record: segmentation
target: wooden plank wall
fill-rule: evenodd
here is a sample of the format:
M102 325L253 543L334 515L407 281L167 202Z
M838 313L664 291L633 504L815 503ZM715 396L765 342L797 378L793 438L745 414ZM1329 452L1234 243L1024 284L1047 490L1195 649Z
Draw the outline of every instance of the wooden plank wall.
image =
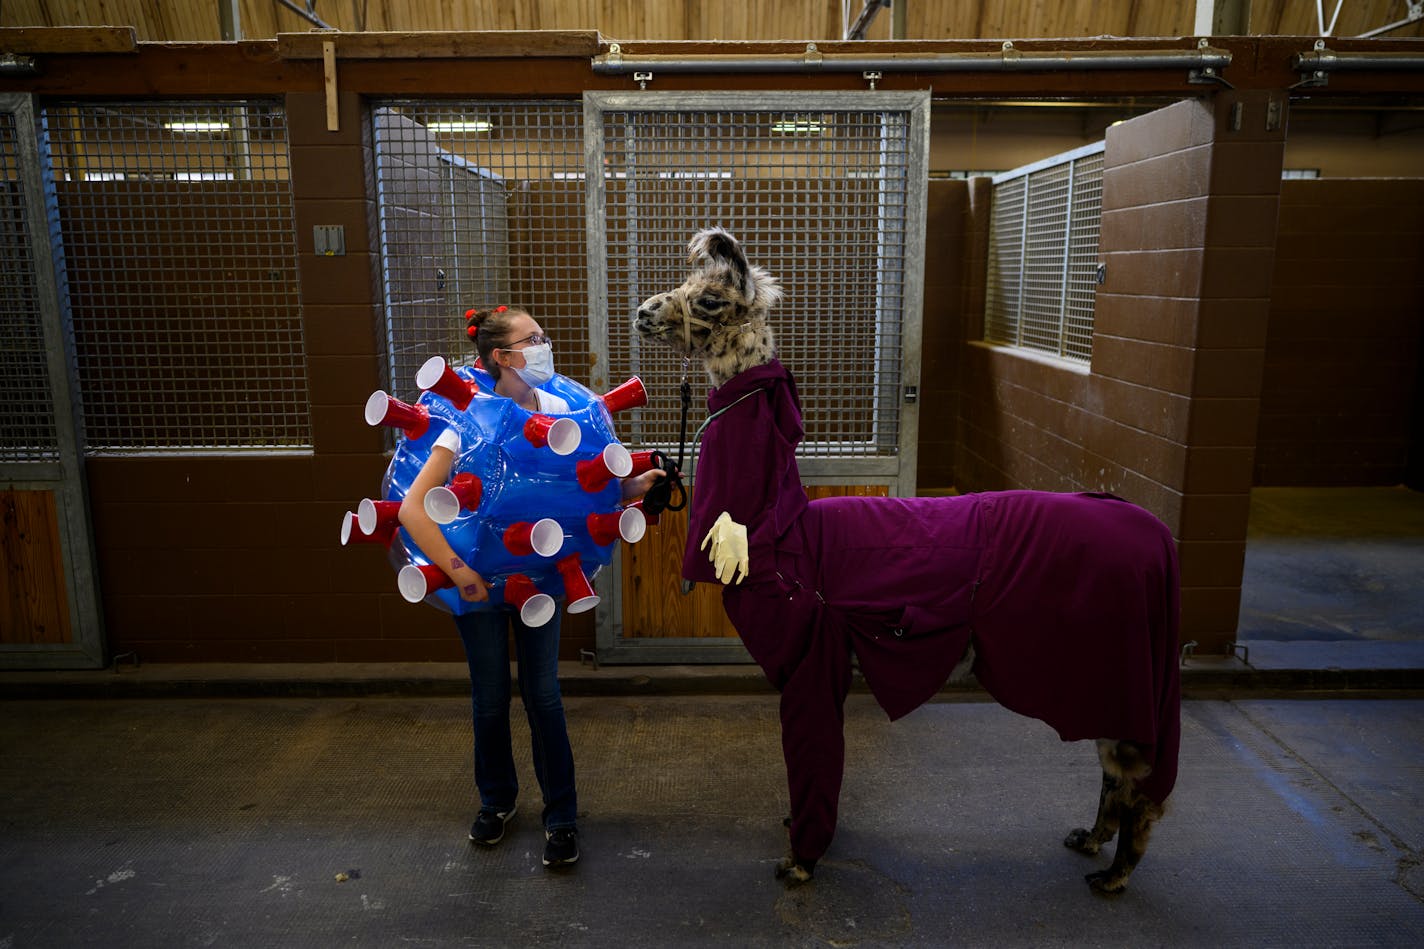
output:
M703 0L512 0L500 3L452 3L447 0L330 0L315 5L321 20L342 31L597 30L607 38L629 40L826 40L843 38L845 23L860 14L864 0L751 0L740 4ZM951 39L1116 36L1126 37L1185 36L1194 33L1194 5L1156 0L1078 0L1027 4L1014 0L981 0L955 3L910 3L906 13L907 39ZM135 26L139 41L220 39L218 4L208 0L9 0L0 9L0 27L124 24ZM1250 5L1251 34L1311 36L1319 34L1317 5L1296 0L1260 0ZM281 32L306 32L313 24L270 0L242 0L241 25L244 38L270 38ZM1333 36L1349 37L1403 18L1406 5L1398 0L1355 0L1341 5ZM865 38L889 39L891 13L882 9ZM1388 35L1424 36L1424 21ZM1327 18L1336 4L1324 4Z
M0 490L0 644L72 643L71 618L69 614L55 499L52 491Z

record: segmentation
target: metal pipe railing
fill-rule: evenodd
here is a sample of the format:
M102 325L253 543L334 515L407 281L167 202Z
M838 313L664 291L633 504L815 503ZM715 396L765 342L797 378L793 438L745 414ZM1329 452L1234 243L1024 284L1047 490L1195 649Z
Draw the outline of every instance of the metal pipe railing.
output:
M1418 70L1424 69L1424 53L1335 52L1322 48L1310 52L1296 54L1292 59L1292 67L1299 71L1324 72L1341 71Z
M927 72L976 71L1071 71L1174 68L1218 70L1230 64L1233 55L1227 50L1207 47L1129 52L1106 50L1043 53L1016 49L1011 42L1005 42L1000 50L941 54L888 53L875 55L823 53L812 42L802 54L715 54L675 55L651 54L625 58L618 43L611 46L609 53L594 58L592 65L595 74L614 75L641 72L673 73L814 72Z

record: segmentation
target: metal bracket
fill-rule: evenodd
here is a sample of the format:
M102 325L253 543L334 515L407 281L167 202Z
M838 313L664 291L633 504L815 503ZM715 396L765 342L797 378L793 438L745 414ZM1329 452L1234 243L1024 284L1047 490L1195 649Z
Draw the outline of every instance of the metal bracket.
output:
M31 56L6 52L0 54L0 75L7 76L31 76L38 75L39 71L35 57Z
M1180 651L1180 665L1185 666L1188 660L1194 656L1194 650L1199 642L1192 640L1182 644Z
M1216 67L1207 66L1197 69L1190 70L1188 74L1188 82L1194 84L1209 84L1216 83L1224 86L1229 89L1235 88L1231 83L1222 77ZM1210 48L1209 40L1205 38L1199 38L1198 45L1198 50L1206 50Z
M623 60L621 45L617 43L612 43L603 61L608 64L615 65L621 64ZM649 71L633 71L632 76L633 80L639 84L639 89L643 91L647 90L647 84L653 80L653 73Z
M861 74L869 85L869 91L876 91L877 87L877 82L883 78L883 74L878 71L866 71Z
M1230 657L1239 654L1241 659L1244 664L1249 665L1249 646L1238 642L1233 642L1228 645L1227 656Z
M593 669L596 671L599 669L599 665L597 655L595 651L584 649L580 649L579 653L581 663L586 664L591 664Z
M140 659L139 654L135 651L117 653L113 658L112 663L113 672L117 674L121 672L120 665L125 660L129 660L135 672L140 668Z
M823 56L815 42L811 42L807 44L803 57L803 62L809 67L820 68L823 64Z
M1290 89L1323 87L1328 85L1329 76L1327 70L1307 68L1301 70L1303 79L1289 87ZM1313 52L1318 54L1323 53L1328 54L1329 52L1323 39L1317 39L1313 46Z

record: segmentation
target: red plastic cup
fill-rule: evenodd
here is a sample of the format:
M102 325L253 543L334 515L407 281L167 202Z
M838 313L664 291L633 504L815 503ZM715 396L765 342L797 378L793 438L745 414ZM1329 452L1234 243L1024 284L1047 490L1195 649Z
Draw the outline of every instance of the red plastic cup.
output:
M397 524L393 523L372 533L367 532L360 528L359 518L356 513L348 511L343 515L340 533L340 541L343 546L353 543L377 543L387 545L396 533Z
M592 494L602 491L609 483L613 477L627 477L632 469L632 459L626 448L616 443L609 443L598 458L576 462L576 477L581 487Z
M535 584L524 574L511 574L506 577L503 596L505 603L518 609L521 621L528 627L537 627L545 624L555 615L556 603L552 597L539 591Z
M357 517L360 530L366 534L378 534L388 530L393 532L399 525L399 517L400 501L388 500L377 501L367 498L360 502L357 509Z
M595 513L587 516L586 521L590 535L596 545L605 546L620 538L629 543L635 543L643 538L646 530L646 521L642 511L630 505L623 510L605 513Z
M615 413L626 409L641 407L648 404L648 398L646 390L639 377L634 376L602 396L602 400L609 413Z
M576 421L568 416L556 417L535 413L525 424L523 431L524 437L535 447L550 447L556 455L564 456L570 454L578 448L581 441L581 432Z
M430 425L429 412L425 407L410 405L392 397L382 390L378 390L369 396L364 411L365 419L369 425L402 428L407 438L414 440L424 435Z
M478 509L482 496L483 485L481 479L472 473L463 472L456 474L450 485L436 487L427 492L424 501L424 509L434 522L441 525L448 524L455 520L461 510L473 512Z
M569 613L580 613L593 609L600 601L600 597L594 593L588 580L582 570L579 555L575 553L557 562L556 566L564 582L568 604L567 609Z
M412 603L419 603L430 593L436 590L452 586L454 582L442 569L435 565L427 564L420 565L408 564L398 572L398 587L404 599Z
M450 401L456 409L462 411L466 409L479 388L477 383L466 380L457 374L442 356L433 356L421 366L416 375L416 383L422 390L434 392Z
M547 558L557 554L563 545L564 536L562 527L555 519L546 518L535 522L518 522L509 526L503 534L503 541L507 550L517 556L526 556L534 553Z
M640 450L630 453L632 466L628 477L635 477L653 469L654 465L652 456L656 453L652 450Z

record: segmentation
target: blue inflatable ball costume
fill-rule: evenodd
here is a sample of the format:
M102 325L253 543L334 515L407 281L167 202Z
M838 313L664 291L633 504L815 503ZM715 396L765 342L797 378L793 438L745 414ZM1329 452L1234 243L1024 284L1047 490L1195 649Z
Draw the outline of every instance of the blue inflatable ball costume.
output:
M495 380L480 367L453 367L436 355L423 364L415 379L423 392L415 405L406 404L379 390L369 397L364 411L368 424L401 428L404 432L382 481L381 500L365 499L343 518L341 540L386 544L402 595L410 602L424 602L453 614L513 607L528 626L542 625L554 615L556 598L565 596L570 614L592 609L599 601L590 584L599 569L609 564L619 539L636 543L648 524L638 503L622 506L620 480L652 468L651 452L629 453L614 434L611 413L647 404L646 391L636 376L601 397L573 380L557 374L541 387L568 402L570 413L555 416L528 412L510 399L494 394ZM491 586L488 602L463 601L441 568L431 563L398 522L399 504L428 460L437 439L449 428L458 432L460 449L452 467L450 483L427 492L424 507L454 549Z

